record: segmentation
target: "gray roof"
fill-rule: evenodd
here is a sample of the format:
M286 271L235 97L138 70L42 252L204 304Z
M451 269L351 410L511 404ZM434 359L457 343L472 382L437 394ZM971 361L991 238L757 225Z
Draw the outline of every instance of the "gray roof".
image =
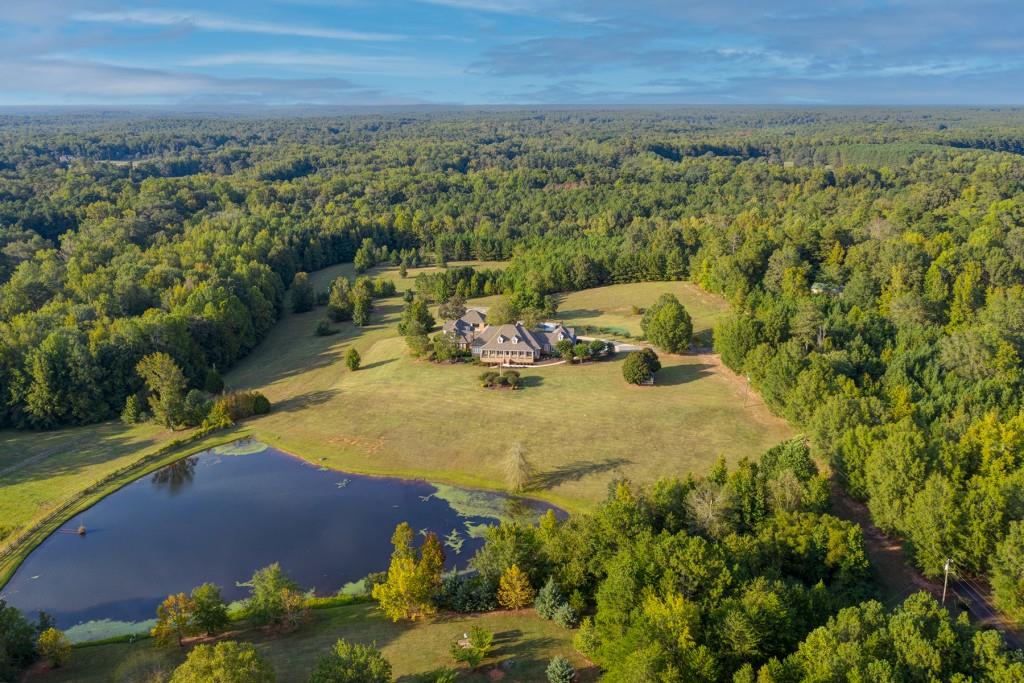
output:
M452 321L445 321L441 329L446 333L452 334L456 339L465 343L472 342L474 329L471 324L470 324L461 319Z
M474 325L481 325L485 323L486 319L486 314L480 309L469 308L461 318L461 320Z
M477 339L483 341L481 349L499 351L522 349L526 349L536 352L543 350L544 346L543 342L537 339L534 333L528 330L520 323L491 326L484 329ZM478 345L474 341L474 346Z

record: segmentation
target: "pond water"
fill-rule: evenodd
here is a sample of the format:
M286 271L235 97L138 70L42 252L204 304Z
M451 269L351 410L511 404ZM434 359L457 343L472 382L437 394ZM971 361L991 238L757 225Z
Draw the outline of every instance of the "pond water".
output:
M325 469L255 442L240 442L189 457L130 484L73 518L31 553L0 594L31 617L41 609L52 615L60 628L75 627L80 640L94 623L121 625L121 631L138 629L154 616L156 606L168 595L210 581L220 585L228 601L246 598L249 589L238 585L259 568L277 561L302 586L327 596L387 566L392 549L390 539L396 524L407 521L419 535L434 530L445 542L447 568L463 568L481 543L480 533L484 526L515 515L534 520L551 506L534 501L410 480L361 476ZM119 631L115 626L90 635L108 635ZM80 524L87 529L83 537L75 533Z

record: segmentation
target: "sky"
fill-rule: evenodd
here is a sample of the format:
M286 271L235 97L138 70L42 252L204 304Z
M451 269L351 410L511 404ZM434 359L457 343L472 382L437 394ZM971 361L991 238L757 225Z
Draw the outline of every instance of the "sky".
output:
M1024 0L452 0L0 0L0 105L380 105L413 104L468 105L565 104L594 105L707 104L732 105L1024 105Z

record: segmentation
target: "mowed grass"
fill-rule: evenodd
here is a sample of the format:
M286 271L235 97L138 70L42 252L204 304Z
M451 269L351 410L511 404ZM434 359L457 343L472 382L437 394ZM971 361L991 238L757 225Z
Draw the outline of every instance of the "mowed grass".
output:
M110 473L155 450L165 443L181 435L150 424L126 426L118 422L47 432L25 432L9 430L0 432L0 548L5 534L22 527L41 517L64 501Z
M558 300L558 318L571 325L607 328L624 331L633 336L641 335L641 316L632 312L634 307L644 309L650 306L664 293L674 294L686 307L694 322L693 332L697 336L709 335L715 324L728 310L727 304L720 297L706 292L690 282L645 282L607 286L561 295Z
M254 629L231 636L254 644L273 665L280 683L305 682L318 657L326 653L340 637L352 642L375 644L390 662L397 681L410 680L412 676L454 664L449 652L450 644L473 626L480 626L495 633L494 650L478 671L459 680L488 681L497 664L511 681L545 681L544 669L555 654L567 657L581 673L580 681L596 680L596 671L573 648L571 642L573 632L541 619L531 610L470 615L442 616L413 624L389 622L370 603L312 611L312 622L290 634L269 638ZM176 649L159 649L151 639L131 644L124 643L75 648L70 661L60 670L34 672L27 681L94 683L126 680L130 669L142 662L158 662L170 670L184 659L185 653Z
M6 430L0 431L0 548L4 547L4 539L41 518L64 502L109 474L153 452L170 441L185 436L187 432L171 432L154 424L124 425L116 420L105 423L46 432ZM313 281L319 289L326 289L333 278L341 274L351 277L355 276L350 263L313 273ZM396 281L400 291L413 286L415 275L433 268L410 269L407 278L401 279L396 268L383 271L383 276ZM473 262L469 264L482 268L503 268L505 263Z
M574 510L589 508L604 497L610 480L624 477L645 485L661 477L704 473L721 454L730 462L756 455L792 434L787 424L772 415L711 355L664 356L656 387L634 387L621 378L621 358L579 366L564 365L524 370L525 388L520 391L486 391L477 384L482 368L467 364L441 365L411 359L395 328L403 305L400 296L378 301L371 325L361 330L348 323L337 325L338 334L318 338L312 333L323 310L286 317L261 347L226 377L231 386L263 390L276 406L272 414L249 423L257 437L291 452L339 469L373 474L409 476L488 488L504 487L502 460L513 443L521 443L539 472L533 493ZM619 285L566 296L561 310L587 311L588 318L622 322L638 330L639 318L628 312L632 305L649 306L663 290L675 293L693 313L695 330L709 329L726 305L683 283L643 283L639 285ZM353 374L345 369L341 359L351 345L362 355L363 368ZM613 302L606 313L597 307L602 299ZM318 274L322 286L336 271ZM470 303L486 305L491 301L481 298Z

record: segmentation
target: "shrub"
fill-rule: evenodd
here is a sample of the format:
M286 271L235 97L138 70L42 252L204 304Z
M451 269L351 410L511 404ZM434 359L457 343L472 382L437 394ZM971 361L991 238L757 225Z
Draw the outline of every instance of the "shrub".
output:
M521 377L519 372L512 370L508 370L503 373L504 384L516 390L521 384Z
M65 634L56 628L50 627L40 633L37 642L37 651L39 655L50 667L57 668L64 664L71 655L71 644Z
M113 672L112 679L116 683L164 683L169 679L174 667L172 656L161 650L133 650L121 661Z
M551 683L571 683L575 677L575 669L567 659L561 656L555 656L550 662L546 670L547 680Z
M361 357L357 350L353 347L350 347L345 356L345 363L347 368L351 371L357 371L361 364Z
M468 634L467 643L463 644L457 641L451 644L451 653L455 662L465 662L471 669L475 669L488 656L492 647L494 634L478 626L472 626Z
M553 578L549 578L543 587L538 592L534 604L539 616L544 619L549 620L553 619L558 608L564 601L561 591L555 582Z
M329 318L321 318L318 322L315 331L315 336L329 336L335 333L337 331L331 326Z
M339 638L329 654L320 657L309 678L309 683L389 683L391 679L392 669L390 664L375 647L361 644L351 644Z
M498 372L492 370L488 370L481 374L479 378L483 387L493 387L500 376Z
M190 652L185 662L174 671L169 683L208 683L213 680L219 683L273 683L276 679L272 666L258 654L254 645L232 641L224 641L213 646L204 644L196 647Z
M654 372L647 356L642 352L631 352L626 358L623 364L622 369L623 377L628 383L638 385L643 384Z
M485 578L477 574L467 576L452 572L443 577L437 601L439 606L443 609L461 613L467 613L491 611L497 608L496 593L496 586Z
M268 399L261 393L257 391L234 391L217 400L210 412L212 417L215 413L219 420L225 414L234 422L255 415L261 415L269 413L271 409L271 405Z
M576 627L579 622L577 613L566 601L557 607L554 614L553 619L556 623L564 628L571 629Z
M458 673L456 670L446 667L416 675L413 680L417 683L454 683L458 678Z

